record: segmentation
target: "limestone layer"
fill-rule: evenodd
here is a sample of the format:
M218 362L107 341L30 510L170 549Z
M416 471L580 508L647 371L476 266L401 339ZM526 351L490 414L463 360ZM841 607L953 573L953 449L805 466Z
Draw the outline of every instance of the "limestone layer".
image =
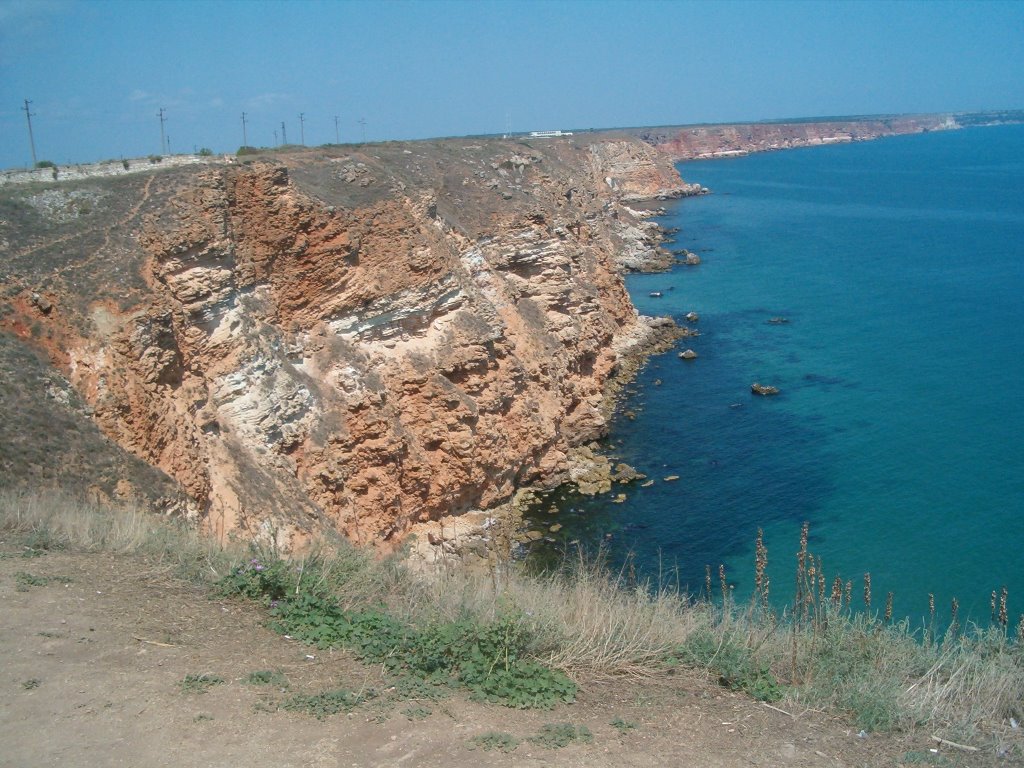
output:
M602 394L624 351L648 339L652 324L637 315L623 286L620 260L636 262L657 249L657 232L625 202L694 193L660 154L634 137L544 141L455 140L298 152L211 167L156 170L148 175L4 188L7 215L0 221L0 260L5 268L3 333L43 352L75 389L86 413L113 444L176 480L190 513L218 535L271 536L288 548L330 527L360 542L395 543L414 523L499 505L525 484L556 482L568 475L571 449L606 430Z

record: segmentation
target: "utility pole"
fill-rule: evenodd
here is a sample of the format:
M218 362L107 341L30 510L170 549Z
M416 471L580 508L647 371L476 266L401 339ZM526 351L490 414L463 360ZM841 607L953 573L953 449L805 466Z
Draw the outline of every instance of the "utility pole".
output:
M366 122L365 118L360 118L357 122L361 125L362 129L362 143L366 144L366 137L365 128Z
M336 144L340 144L339 121L339 117L334 115L334 120L336 132Z
M171 154L171 138L168 133L166 141L167 147L167 149L166 153L169 157Z
M164 124L166 119L165 116L165 109L161 107L158 112L157 115L160 121L161 137L161 148L160 150L161 154L165 154L166 141L165 137Z
M276 129L275 128L273 132L274 136L274 145L277 146L278 144L278 133Z
M242 111L241 119L243 131L243 146L248 146L247 139L246 122L247 124L246 113Z
M287 143L286 130L285 123L283 120L281 124L282 140L282 145L286 145Z
M30 108L29 106L32 102L25 98L24 102L23 111L25 111L28 125L28 131L29 133L33 167L35 167L37 161L31 122L31 117L35 115L30 112Z
M300 142L302 146L305 146L304 137L304 113L299 113L300 127Z

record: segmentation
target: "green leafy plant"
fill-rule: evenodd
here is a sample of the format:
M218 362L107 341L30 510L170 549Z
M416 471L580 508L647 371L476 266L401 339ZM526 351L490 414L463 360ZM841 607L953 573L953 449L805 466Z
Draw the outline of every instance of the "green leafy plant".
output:
M410 720L419 720L427 718L433 713L431 709L421 706L413 706L402 710L402 714L406 716Z
M295 594L299 585L298 573L286 561L275 558L254 557L235 567L217 583L216 592L221 596L239 596L263 601L268 604L273 603Z
M205 693L211 688L217 685L225 683L224 679L218 676L204 673L196 675L192 674L186 675L180 683L180 687L183 692L201 694Z
M72 581L70 577L57 575L53 576L37 576L27 572L19 571L14 576L17 591L28 591L30 587L40 587L49 585L51 583L57 583L66 584Z
M528 639L520 623L511 615L486 624L470 619L433 624L421 629L405 624L382 610L344 611L328 598L301 592L297 596L277 601L272 605L273 627L278 631L322 648L347 647L363 660L384 665L390 672L417 679L427 686L464 686L477 698L518 708L550 708L560 701L573 701L577 686L564 674L523 658Z
M204 147L200 148L197 154L202 157L209 157L213 155L213 151L210 148Z
M54 162L47 160L41 160L35 163L35 168L40 169L50 168L54 168L57 166Z
M730 635L724 635L720 638L709 631L695 633L676 650L675 657L683 663L710 669L717 674L721 684L730 689L744 691L756 699L768 702L781 700L784 691L766 661L759 660L753 652Z
M251 685L272 686L280 688L284 688L288 687L289 683L285 675L280 670L259 670L251 673L247 676L245 682Z
M298 694L286 700L280 705L281 709L309 714L321 721L329 716L345 711L349 711L370 700L377 697L376 691L368 690L355 693L342 689L337 689L314 694Z
M28 690L32 690L37 688L41 685L42 681L36 678L25 680L22 684L23 689Z
M468 745L468 749L473 750L479 748L487 751L498 750L502 752L507 753L514 751L521 742L510 734L502 732L489 732L470 738Z
M620 717L614 719L610 724L618 730L620 734L624 734L638 727L636 723L630 721L626 721Z
M544 725L539 733L527 739L532 743L547 748L561 748L567 746L571 743L578 741L582 743L590 743L593 739L592 733L584 726L575 726L570 723L553 724L549 723Z

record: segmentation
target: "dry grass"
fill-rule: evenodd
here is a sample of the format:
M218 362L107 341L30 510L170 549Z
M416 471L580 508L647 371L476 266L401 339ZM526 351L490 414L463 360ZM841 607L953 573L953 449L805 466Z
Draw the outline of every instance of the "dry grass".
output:
M538 661L575 677L602 678L622 676L643 677L663 672L665 656L686 640L703 619L684 596L670 589L652 589L646 584L627 585L620 575L610 574L600 563L580 562L563 573L535 576L510 568L501 579L453 573L433 584L433 603L449 616L462 612L489 618L499 612L515 611L532 632Z
M664 673L667 665L683 658L756 695L756 686L746 686L743 675L757 675L750 682L784 694L782 705L795 712L810 708L845 714L866 730L925 727L962 738L1009 728L1012 719L1024 721L1024 644L1011 636L1000 595L990 628L954 625L943 639L934 637L934 623L918 632L850 606L853 585L836 577L829 581L802 538L796 571L802 580L797 600L780 620L767 604L767 582L761 581L749 606L734 606L728 591L721 605L695 601L673 589L640 584L597 563L578 562L556 574L535 576L511 566L485 576L456 571L427 582L411 574L398 560L378 558L343 543L293 561L318 589L329 591L345 608L386 604L392 613L415 623L470 618L485 622L512 615L528 630L535 660L580 679L651 676ZM9 547L17 543L27 554L63 548L144 556L166 573L212 584L255 553L239 544L226 551L178 521L156 517L139 510L102 508L61 497L0 492L0 540ZM767 553L758 547L753 578L764 572ZM269 562L276 553L255 552Z

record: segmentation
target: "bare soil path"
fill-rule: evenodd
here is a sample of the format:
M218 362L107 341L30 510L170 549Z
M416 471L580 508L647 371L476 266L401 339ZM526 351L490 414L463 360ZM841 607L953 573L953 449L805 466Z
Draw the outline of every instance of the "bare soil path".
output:
M585 684L577 703L546 711L520 711L474 702L458 696L438 701L373 702L322 719L278 708L290 696L342 687L354 691L382 685L379 670L358 663L346 652L321 652L266 629L260 611L250 604L216 598L141 559L101 554L53 553L29 560L0 545L0 766L372 766L648 766L791 766L1010 765L1003 760L951 751L935 752L928 735L859 737L849 725L811 712L794 718L694 677L678 676L648 683ZM527 741L549 723L587 727L593 741L554 748ZM486 750L470 740L496 731L521 741L512 751ZM200 693L182 682L189 676L210 675L223 680ZM275 685L252 685L248 676L259 671L279 672Z

